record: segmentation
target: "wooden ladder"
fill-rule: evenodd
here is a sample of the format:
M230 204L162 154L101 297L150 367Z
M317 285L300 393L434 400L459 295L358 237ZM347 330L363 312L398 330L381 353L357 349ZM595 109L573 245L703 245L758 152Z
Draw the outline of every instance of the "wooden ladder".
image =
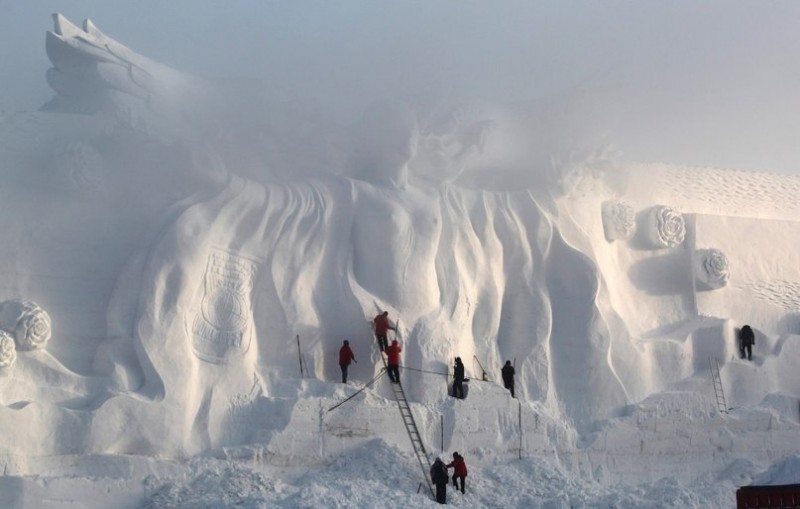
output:
M430 491L432 497L435 499L435 495L429 473L430 465L427 453L407 399L401 382L394 383L390 381L399 410L405 427L413 447L415 455L417 459L422 472L423 478ZM388 367L385 356L381 352L381 357L388 372Z
M709 363L712 377L712 381L716 398L717 408L720 413L728 413L728 409L725 398L720 372L718 360L715 358L709 358Z

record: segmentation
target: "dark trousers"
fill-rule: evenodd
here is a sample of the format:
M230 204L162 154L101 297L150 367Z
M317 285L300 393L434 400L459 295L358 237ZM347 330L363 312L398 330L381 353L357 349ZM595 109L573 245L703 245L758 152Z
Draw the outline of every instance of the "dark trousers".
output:
M347 383L348 367L348 365L340 365L341 370L342 374L342 383Z
M752 345L748 344L742 348L742 356L744 359L745 349L747 353L747 358L748 360L752 360Z
M460 399L464 399L463 384L463 380L457 379L456 379L453 384L453 396Z
M512 382L504 382L504 387L509 390L513 398L514 396L515 398L514 385L513 380Z
M459 490L459 486L457 481L460 479L460 491L465 494L465 476L458 476L454 474L452 477L454 487Z
M446 489L447 483L446 482L442 483L436 483L436 501L440 504L446 504Z
M376 337L380 351L384 352L388 346L388 342L387 335L385 334L376 334Z
M387 366L387 370L390 380L395 383L399 383L399 365L390 364Z

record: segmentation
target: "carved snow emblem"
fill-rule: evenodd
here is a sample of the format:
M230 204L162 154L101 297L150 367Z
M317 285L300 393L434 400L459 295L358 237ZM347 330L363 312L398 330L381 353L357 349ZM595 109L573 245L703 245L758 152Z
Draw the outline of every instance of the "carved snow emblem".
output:
M250 260L225 251L213 251L209 256L204 278L202 299L199 307L190 318L190 327L195 355L204 360L213 363L223 363L236 356L243 355L249 348L252 323L252 311L250 301L257 266Z

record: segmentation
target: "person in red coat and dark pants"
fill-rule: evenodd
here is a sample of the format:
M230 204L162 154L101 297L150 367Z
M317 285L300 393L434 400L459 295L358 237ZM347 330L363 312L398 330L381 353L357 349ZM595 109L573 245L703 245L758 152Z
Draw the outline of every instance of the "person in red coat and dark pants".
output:
M393 340L391 345L386 349L387 359L387 370L390 380L394 383L399 383L399 371L400 353L402 350L397 340Z
M454 486L459 489L458 482L459 478L461 483L460 489L462 493L465 493L465 479L468 473L468 471L463 457L457 452L453 452L453 461L446 465L448 469L450 468L454 468L454 473L452 478Z
M388 311L385 311L374 318L374 331L380 351L385 351L388 347L388 341L387 336L389 330L396 330L396 326L392 324L388 317Z
M341 369L342 375L342 383L347 383L348 368L351 362L356 362L353 352L349 346L349 341L344 339L343 345L340 349L339 354L339 364Z

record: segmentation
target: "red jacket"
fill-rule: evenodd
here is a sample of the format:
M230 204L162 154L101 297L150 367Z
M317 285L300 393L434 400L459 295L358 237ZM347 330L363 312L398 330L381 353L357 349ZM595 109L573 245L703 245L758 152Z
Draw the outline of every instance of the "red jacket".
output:
M386 335L388 332L388 330L395 330L395 328L390 322L387 316L381 315L376 316L374 320L375 328L375 335Z
M447 468L454 468L454 475L460 477L467 477L468 471L465 462L462 456L457 456L451 463L447 464Z
M396 340L394 340L391 345L387 347L385 351L387 355L387 365L399 365L400 353L402 349Z
M350 365L351 361L355 360L354 354L348 345L344 345L340 348L339 355L339 365Z

